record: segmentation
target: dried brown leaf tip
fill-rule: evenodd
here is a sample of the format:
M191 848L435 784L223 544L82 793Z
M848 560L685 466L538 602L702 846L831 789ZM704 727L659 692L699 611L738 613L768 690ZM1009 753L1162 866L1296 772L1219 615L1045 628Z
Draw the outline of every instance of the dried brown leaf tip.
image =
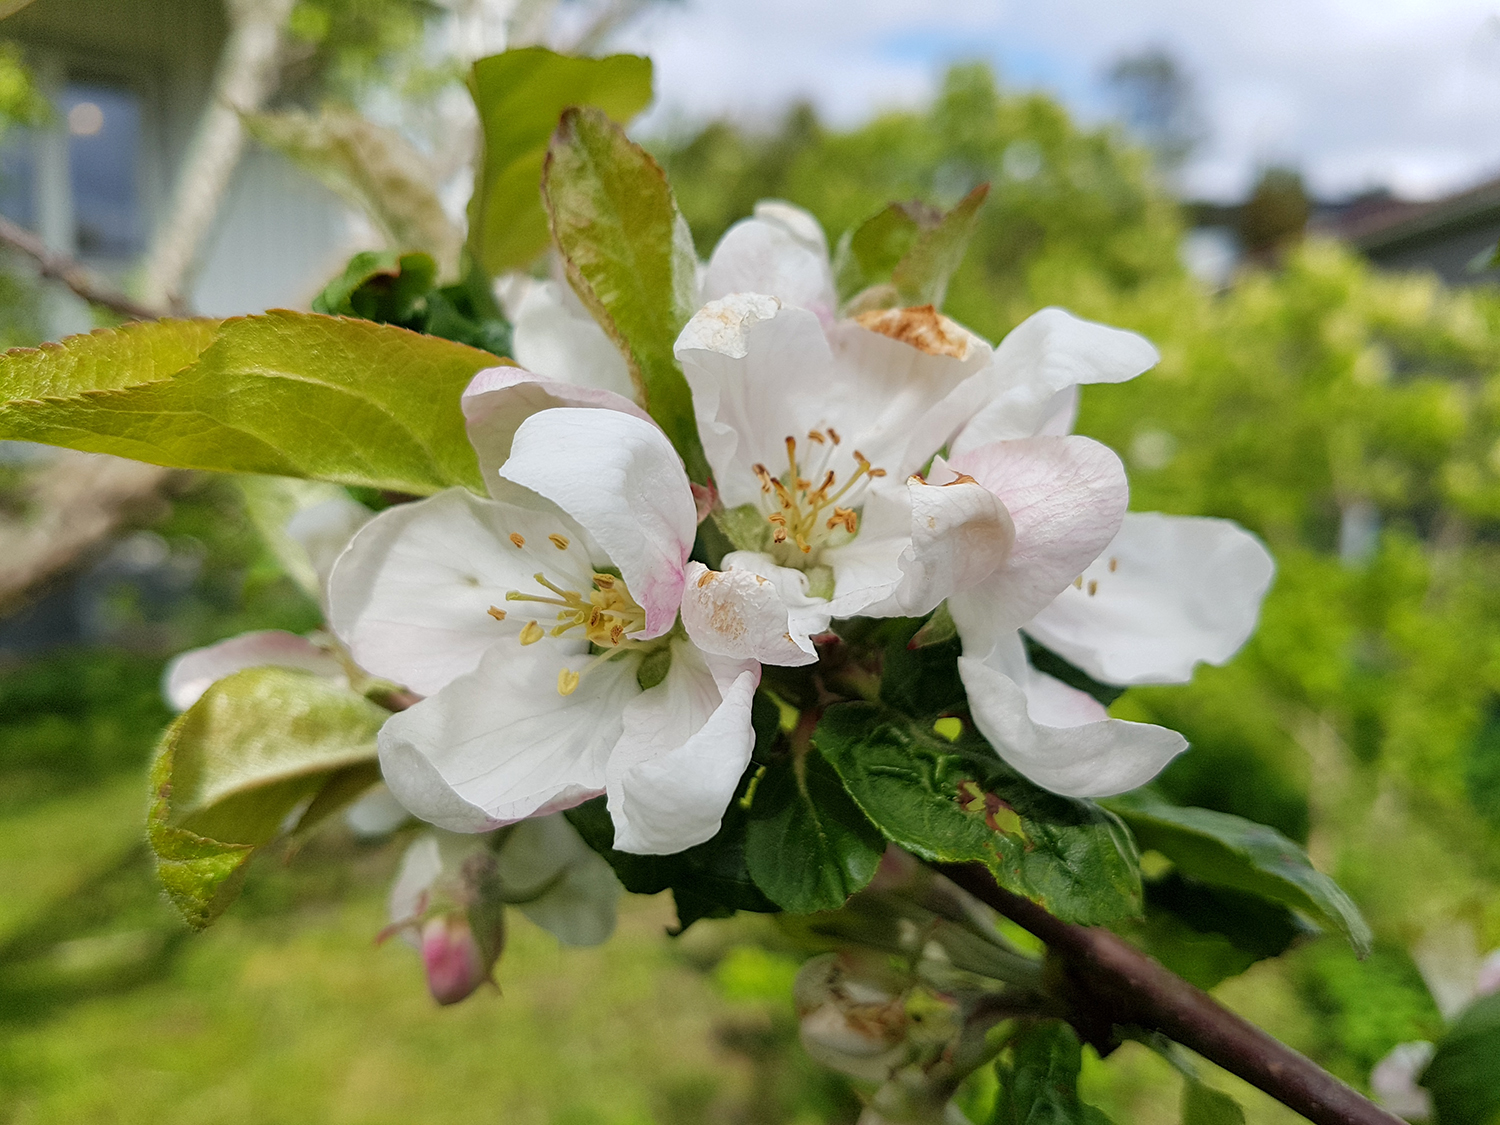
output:
M863 327L904 343L928 354L963 359L968 356L970 345L968 335L955 323L942 315L931 304L916 307L874 310L859 314L854 319Z

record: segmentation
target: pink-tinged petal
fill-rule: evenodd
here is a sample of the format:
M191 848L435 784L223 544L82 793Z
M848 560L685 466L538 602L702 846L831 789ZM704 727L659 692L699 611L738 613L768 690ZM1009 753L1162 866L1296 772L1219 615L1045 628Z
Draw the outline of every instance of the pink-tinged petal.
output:
M1049 433L1066 433L1072 417L1066 417L1067 428L1059 429L1060 414L1070 414L1069 400L1057 397L1080 384L1113 383L1130 380L1159 362L1159 353L1146 339L1134 333L1079 319L1059 308L1047 308L1031 316L1010 332L996 349L992 365L961 391L966 405L971 406L969 420L950 446L954 456L992 442Z
M431 833L424 833L412 842L405 851L396 877L388 894L388 918L393 927L419 921L431 902L431 891L444 870L438 839Z
M849 543L824 551L823 559L834 569L835 589L830 609L834 616L920 616L933 610L941 601L988 579L1006 562L1016 535L1009 513L990 491L976 483L961 481L933 485L914 478L903 485L872 489L863 510L859 533ZM939 469L935 480L954 476Z
M506 603L509 590L545 595L533 578L540 571L567 590L589 591L594 571L580 529L562 512L525 509L476 497L463 489L451 489L421 501L390 508L364 527L337 562L329 581L329 619L332 627L361 667L428 696L477 666L483 653L495 643L511 643L531 616L525 603ZM565 638L550 642L577 651L586 650L586 641ZM489 612L491 606L507 613L499 622Z
M712 665L689 642L674 643L672 665L665 680L632 700L625 712L625 730L608 764L608 805L615 827L614 848L637 854L672 854L710 839L717 831L754 746L750 707L761 673L755 662L716 662Z
M568 383L537 375L520 367L500 366L478 372L461 398L469 439L477 454L484 481L493 491L499 468L510 455L516 431L527 418L542 410L560 407L614 410L648 421L649 415L628 398L609 389Z
M623 657L590 666L590 656L567 653L550 638L526 647L512 641L491 647L477 669L387 721L378 738L382 771L395 797L416 816L454 832L483 831L535 815L568 808L601 793L605 787L605 763L621 732L626 703L641 692L635 678L638 661ZM566 669L583 674L577 688L565 697L558 692L559 674Z
M1102 682L1119 684L1188 683L1198 663L1222 664L1235 654L1254 631L1262 601L1274 574L1275 562L1259 539L1229 520L1129 512L1115 538L1083 574L1025 627L1036 639Z
M681 612L688 635L700 649L720 656L786 666L813 664L818 658L810 636L826 631L830 620L826 602L807 596L807 577L798 571L776 566L769 558L750 552L734 552L724 558L722 571L714 571L697 562L689 562Z
M774 297L742 293L709 303L691 318L673 347L691 390L698 430L723 503L730 508L759 501L761 487L753 466L763 462L774 472L782 471L786 457L784 441L789 434L801 438L810 430L828 424L824 416L828 403L822 391L834 361L819 318L807 309L783 305Z
M1016 527L1014 546L1007 560L978 588L996 616L996 629L1015 629L1032 618L1078 577L1114 537L1120 527L1128 501L1128 486L1123 466L1115 452L1090 439L1074 436L1032 438L991 444L933 466L934 478L943 470L966 473L1000 499Z
M170 661L163 675L162 690L167 703L175 710L184 711L193 705L215 681L248 668L272 665L303 670L328 679L346 680L345 668L334 655L301 636L278 630L269 630L243 634L209 646L184 652Z
M697 524L694 500L681 459L661 430L651 423L617 411L558 408L531 416L517 431L511 453L499 475L550 500L576 520L620 572L632 596L646 612L646 627L636 635L640 640L660 636L674 626L682 595L685 563L693 546Z
M487 965L466 915L459 911L452 911L444 915L430 919L422 928L420 950L431 996L441 1005L450 1005L464 1000L490 978L491 965Z
M512 323L511 357L522 367L560 383L606 390L632 400L636 393L623 355L564 280L540 280L514 274L503 279L500 287L507 317Z
M1433 1058L1436 1049L1433 1043L1426 1041L1412 1041L1398 1044L1378 1062L1371 1072L1370 1087L1378 1102L1389 1111L1411 1121L1425 1121L1431 1118L1433 1109L1429 1092L1418 1084L1418 1080Z
M763 203L756 206L754 217L736 223L723 236L713 252L704 276L704 301L718 300L736 293L755 293L773 295L786 304L807 308L826 320L831 318L837 305L826 240L814 217L787 204Z
M1076 797L1102 797L1129 791L1151 780L1188 745L1179 733L1157 726L1107 718L1070 725L1049 725L1045 720L1083 718L1092 711L1080 702L1067 700L1067 685L1041 685L1034 715L1026 692L1010 677L981 660L966 655L958 660L974 723L1004 761L1033 782L1053 792Z

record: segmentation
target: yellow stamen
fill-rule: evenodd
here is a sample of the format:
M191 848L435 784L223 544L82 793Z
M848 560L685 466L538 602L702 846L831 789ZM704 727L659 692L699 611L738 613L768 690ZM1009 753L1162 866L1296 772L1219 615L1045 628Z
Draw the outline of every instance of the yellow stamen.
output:
M525 645L530 645L542 639L545 633L537 621L533 620L523 627L519 636L520 644Z
M525 544L525 540L523 536L518 533L512 533L509 537L510 541L518 548L524 548Z
M500 609L495 606L491 605L486 612L497 621L504 621L507 616L506 611Z
M764 495L775 495L774 509L765 517L772 526L773 544L794 543L801 554L808 555L823 542L827 533L842 528L846 534L855 534L859 519L853 505L857 501L850 491L861 487L869 480L886 476L885 470L873 466L860 450L852 451L857 470L840 487L836 471L827 467L834 447L842 441L836 430L829 429L808 431L807 439L810 444L824 447L822 454L807 464L798 464L796 436L788 435L784 440L787 456L787 467L784 476L776 477L762 464L752 466Z
M548 536L551 543L559 550L566 550L569 545L569 541L567 537L554 533Z
M1081 575L1074 580L1073 586L1078 589L1083 589L1083 579Z
M808 433L809 440L818 444L823 444L827 441L823 434L816 430L813 430Z
M1097 580L1089 580L1088 585L1087 592L1090 597L1095 596L1098 588L1098 584Z
M957 473L955 477L952 481L947 482L947 486L962 484L978 484L975 478L967 474L961 473Z
M1111 573L1116 572L1118 565L1118 559L1115 557L1111 557L1108 562L1108 568Z
M579 685L580 675L569 668L564 668L558 673L557 689L559 694L565 697L571 695Z

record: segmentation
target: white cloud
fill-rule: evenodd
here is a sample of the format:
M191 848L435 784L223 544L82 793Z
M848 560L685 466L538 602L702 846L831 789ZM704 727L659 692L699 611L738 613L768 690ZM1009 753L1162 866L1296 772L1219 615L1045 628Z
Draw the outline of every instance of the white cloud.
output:
M1424 196L1457 188L1500 170L1500 0L1276 0L1228 5L1197 0L1055 0L1051 2L928 0L919 6L903 0L682 0L650 13L621 44L650 52L658 63L661 104L652 117L655 124L727 114L752 122L767 123L798 98L809 98L830 121L850 126L889 106L918 104L930 96L945 64L956 58L987 57L1014 83L1051 88L1084 119L1097 120L1108 111L1097 76L1118 55L1159 43L1174 52L1196 78L1213 137L1189 169L1186 183L1195 191L1226 198L1241 193L1258 167L1275 160L1297 164L1320 192L1334 194L1385 183Z

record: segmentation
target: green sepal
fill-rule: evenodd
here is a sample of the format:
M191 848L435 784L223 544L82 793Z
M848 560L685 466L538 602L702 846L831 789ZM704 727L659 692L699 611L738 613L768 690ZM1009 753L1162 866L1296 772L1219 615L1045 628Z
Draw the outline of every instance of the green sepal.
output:
M948 863L982 862L1003 887L1039 903L1064 920L1097 925L1140 915L1143 900L1137 851L1129 832L1116 816L1092 802L1059 796L1040 789L1012 771L970 727L952 742L923 722L875 703L840 703L828 708L814 734L814 743L837 772L853 800L890 841L929 861Z
M699 440L689 387L673 352L673 344L696 308L697 264L690 233L659 164L601 110L573 108L564 113L547 154L542 177L542 192L555 244L564 261L570 285L624 355L641 402L677 448L693 481L706 482L710 474Z
M216 919L237 895L253 852L285 832L303 829L354 798L377 779L375 735L389 714L342 686L304 672L278 667L260 667L242 671L218 681L166 729L151 766L147 834L166 893L190 926L201 929Z
M1431 1093L1437 1125L1496 1125L1500 1120L1500 992L1477 1000L1467 1008L1437 1044L1435 1053L1418 1082Z
M1370 951L1374 937L1355 904L1330 877L1316 870L1300 847L1270 827L1213 810L1173 806L1146 789L1108 800L1106 804L1129 825L1142 849L1160 852L1185 876L1204 884L1236 890L1301 911L1316 923L1342 932L1361 958Z
M748 871L760 889L785 912L804 913L838 909L873 878L886 845L883 836L847 795L838 776L817 751L798 756L789 754L768 766L751 796L745 855Z
M593 106L623 125L645 108L652 98L652 65L649 59L631 55L590 58L563 55L538 46L510 50L476 61L468 82L481 121L483 149L470 208L470 250L489 275L529 266L548 246L548 224L537 190L548 145L563 111L572 106Z
M0 357L0 438L33 441L131 458L171 467L301 477L423 496L457 484L482 492L477 460L467 440L459 396L475 373L498 362L491 353L384 324L314 314L278 311L223 321L155 321L78 336L38 349L16 349Z

